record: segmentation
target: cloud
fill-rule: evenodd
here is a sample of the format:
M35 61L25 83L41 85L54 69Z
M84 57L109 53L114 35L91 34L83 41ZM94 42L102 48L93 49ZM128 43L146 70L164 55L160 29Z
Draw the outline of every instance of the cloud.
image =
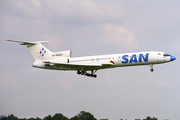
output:
M40 83L38 80L38 83L37 81L35 85L36 89L47 90L49 90L50 87L54 87L54 89L60 89L66 91L71 91L72 90L72 86L68 79L64 78L62 79L61 77L61 80L54 80L53 83L52 81L50 86L49 84L45 82L45 83L40 81Z
M167 64L159 67L162 69L156 70L154 74L149 73L149 68L143 67L138 69L138 67L126 68L121 68L98 71L96 80L94 79L76 75L75 71L71 72L60 72L36 69L31 67L31 63L33 59L27 49L14 43L2 42L0 49L2 56L1 73L0 77L1 83L0 85L1 93L6 95L2 97L2 104L6 103L0 110L5 114L9 114L9 110L20 116L30 117L41 114L43 117L48 114L60 111L64 114L69 114L77 110L77 114L80 109L94 111L101 119L106 112L108 117L117 117L117 118L124 116L124 118L132 116L132 118L137 115L142 118L146 115L155 113L161 117L168 113L168 117L175 120L179 114L175 114L178 102L170 102L173 100L179 100L177 91L179 90L178 83L178 63L170 63L169 68ZM156 49L166 51L172 50L172 53L176 51L180 51L179 36L178 32L179 12L177 4L172 6L170 10L167 6L162 8L162 2L153 5L146 1L135 2L131 5L129 2L105 1L86 1L80 0L76 1L70 0L33 0L29 1L19 0L12 0L3 2L0 7L2 16L0 20L1 26L1 40L7 39L13 39L29 41L44 40L51 41L47 44L47 48L53 51L59 51L69 49L73 51L73 56L93 55L98 54L118 53L137 50L139 47L142 51ZM159 112L166 107L168 112L160 113L153 111L155 106ZM23 109L28 102L29 111ZM106 105L103 113L98 110ZM50 111L40 111L45 108L50 108ZM17 103L22 103L18 105L20 109L17 111ZM17 91L14 97L14 92L15 88ZM121 116L120 117L118 111L122 112ZM19 85L23 91L18 89ZM36 111L38 105L39 112ZM174 8L178 11L173 12ZM13 102L16 106L12 107ZM10 70L13 74L9 74ZM171 4L174 2L167 2ZM114 110L110 112L109 109ZM137 110L136 113L132 111ZM178 57L178 53L175 55Z
M123 10L121 6L111 3L97 3L90 1L78 0L80 1L64 0L59 1L57 0L50 0L52 1L46 0L41 1L35 0L31 0L31 2L27 1L20 0L15 2L13 3L15 4L11 4L8 2L4 2L4 4L9 9L6 12L14 16L16 16L28 19L33 19L40 20L45 19L54 24L60 23L62 22L67 23L67 22L83 24L84 22L88 22L90 23L94 22L98 22L106 20L106 21L115 20L117 21L121 19L123 14Z
M65 0L60 1L54 0L51 1L47 0L42 1L34 0L29 1L31 2L25 1L20 0L13 5L8 5L8 11L9 15L4 15L4 24L5 22L4 28L12 26L14 27L7 31L12 33L11 34L17 35L17 33L22 34L20 39L33 40L44 40L53 41L49 43L56 48L60 45L67 46L74 44L80 48L81 50L86 48L93 43L97 41L102 42L98 34L102 35L106 34L107 30L105 31L102 30L102 22L112 21L116 20L117 21L121 19L123 14L123 10L121 6L113 3L97 3L90 1L85 1L81 0L77 1ZM107 44L110 39L105 39ZM112 34L108 34L108 38L110 38ZM91 42L87 45L85 43L87 42ZM116 36L112 37L118 37L115 32ZM114 41L118 41L116 38ZM62 47L61 47L63 49L67 49Z
M69 90L67 91L72 90L72 87L70 82L66 79L63 80L58 82L57 84L59 87L64 89L65 90Z
M63 42L60 38L59 36L52 35L46 34L48 35L44 35L46 41L52 41L50 43L52 47L57 49L62 47L63 43Z
M85 22L97 22L107 20L120 20L122 16L122 10L121 6L110 3L109 4L105 3L96 3L89 1L85 1L81 0L77 1L67 0L57 1L53 1L45 0L47 1L43 1L44 6L43 7L43 13L46 17L46 18L52 22L58 23L63 21L64 22L79 23L81 24Z
M37 6L37 7L41 7L40 1L39 3L37 0L31 0L33 4Z
M171 49L172 48L176 51L180 51L180 44L176 43L175 45L175 43L171 45Z
M5 74L0 76L2 77L0 78L1 80L0 88L3 89L9 90L10 89L18 89L20 87L17 79L15 75L11 74Z
M39 13L38 15L39 12L37 10L37 8L36 8L30 4L29 4L22 2L18 1L20 2L18 2L13 6L13 10L15 14L16 13L15 15L20 17L29 18L27 19L38 17Z
M135 40L134 38L134 34L127 29L127 28L116 25L110 24L104 24L102 27L103 31L104 29L108 40L111 40L109 41L114 42L122 46L125 46L127 48L138 48L138 44Z

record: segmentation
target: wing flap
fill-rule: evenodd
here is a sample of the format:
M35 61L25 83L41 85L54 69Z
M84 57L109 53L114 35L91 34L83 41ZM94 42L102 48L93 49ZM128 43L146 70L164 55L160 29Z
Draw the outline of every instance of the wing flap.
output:
M109 66L113 66L114 64L114 62L113 61L109 61L101 63L67 63L67 60L62 60L58 59L60 60L53 60L43 61L43 63L56 64L57 65L72 66L88 67L94 67Z
M99 63L100 64L96 63L90 63L92 64L86 63L75 63L77 64L73 63L69 63L60 61L44 61L43 63L55 64L60 65L71 66L75 66L88 67L98 67L103 65Z

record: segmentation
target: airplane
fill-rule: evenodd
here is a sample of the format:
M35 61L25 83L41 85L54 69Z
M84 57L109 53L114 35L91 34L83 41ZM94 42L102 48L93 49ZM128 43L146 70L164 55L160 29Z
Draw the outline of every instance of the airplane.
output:
M69 70L77 71L77 74L95 78L98 76L95 74L97 70L105 69L119 67L138 66L145 65L150 65L150 71L152 72L154 71L153 66L153 65L165 63L170 62L176 60L176 57L173 56L164 52L156 51L139 52L129 53L114 54L104 55L89 56L77 57L71 57L72 53L70 50L57 52L52 52L42 45L43 43L47 43L49 41L42 41L30 42L11 40L5 40L7 41L20 43L20 45L26 45L27 47L31 53L35 60L35 61L32 66L36 68L48 69L53 70L58 70L71 71ZM92 72L90 73L86 72L88 71Z

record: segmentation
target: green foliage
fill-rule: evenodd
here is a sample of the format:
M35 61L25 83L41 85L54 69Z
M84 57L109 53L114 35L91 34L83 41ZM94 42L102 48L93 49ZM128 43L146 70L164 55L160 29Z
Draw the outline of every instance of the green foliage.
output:
M0 116L0 120L18 120L17 116L16 118L13 114L9 115L7 117L5 116Z
M71 118L70 120L98 120L95 118L94 117L91 113L83 111L82 110L79 114Z
M74 116L75 117L70 118L70 119L65 116L64 115L60 113L56 113L56 114L52 116L50 115L47 116L42 119L37 117L38 118L27 118L29 119L23 118L18 118L12 114L7 116L5 115L0 116L0 120L97 120L91 113L83 111L82 110L79 114ZM143 119L144 120L158 120L158 119L154 117L152 119L149 115L147 118ZM102 120L109 120L107 119L99 119ZM136 120L140 120L142 119L134 119ZM124 119L119 119L122 120ZM127 120L126 118L125 120Z
M38 120L35 118L30 118L27 120Z
M56 113L52 118L52 120L70 120L68 118L59 113Z
M1 117L0 115L0 120L7 120L7 117L3 115Z
M154 117L152 118L149 116L145 119L142 120L158 120L158 119Z
M51 115L49 115L47 116L42 120L52 120L52 119Z

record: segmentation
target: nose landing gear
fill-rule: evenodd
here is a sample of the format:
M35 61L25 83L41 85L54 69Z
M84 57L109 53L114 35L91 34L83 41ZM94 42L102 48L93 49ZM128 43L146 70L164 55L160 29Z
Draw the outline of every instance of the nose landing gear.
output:
M150 70L152 73L154 71L153 66L154 65L150 65L151 69Z
M152 68L149 70L152 72L155 70Z

